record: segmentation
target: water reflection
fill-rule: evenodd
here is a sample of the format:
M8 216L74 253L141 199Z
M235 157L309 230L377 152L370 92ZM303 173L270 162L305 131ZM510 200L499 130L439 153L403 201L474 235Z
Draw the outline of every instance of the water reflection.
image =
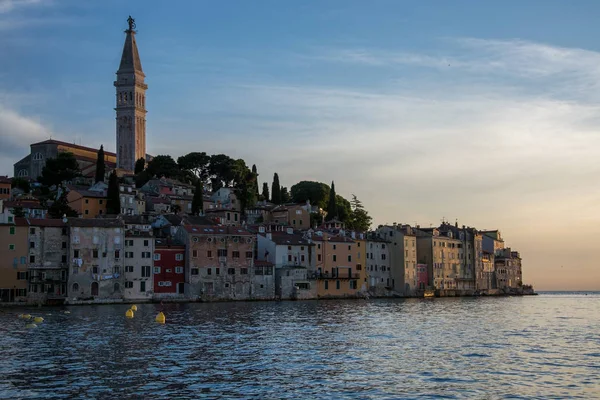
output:
M600 295L579 296L571 294L517 298L479 298L420 300L374 300L290 302L141 305L133 320L124 318L127 305L70 307L71 314L63 314L60 309L0 310L0 371L5 379L0 385L0 398L283 398L589 398L599 394L600 330ZM38 329L30 330L15 315L25 311L46 318ZM167 325L156 324L153 320L160 308L167 314Z

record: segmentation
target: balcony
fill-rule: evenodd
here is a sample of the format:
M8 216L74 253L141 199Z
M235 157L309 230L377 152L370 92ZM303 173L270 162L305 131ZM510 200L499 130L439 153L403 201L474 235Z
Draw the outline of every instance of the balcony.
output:
M308 279L345 279L360 279L360 273L349 273L345 272L339 273L331 273L325 272L321 273L317 272L309 272L307 275Z
M38 270L45 269L64 269L68 268L68 264L66 263L53 263L49 265L47 265L40 263L36 263L34 264L28 264L28 269Z

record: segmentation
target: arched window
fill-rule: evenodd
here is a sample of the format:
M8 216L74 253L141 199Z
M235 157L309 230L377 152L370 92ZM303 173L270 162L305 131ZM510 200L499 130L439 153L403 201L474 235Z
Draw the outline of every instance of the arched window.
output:
M79 287L78 283L73 283L72 288L73 293L77 293L79 291Z
M33 160L38 161L43 159L43 155L39 152L38 152L34 154L33 159Z
M19 170L18 175L20 177L27 177L28 175L28 171L25 169L21 169L23 170Z
M129 97L130 101L133 101L133 96L132 92L129 92Z

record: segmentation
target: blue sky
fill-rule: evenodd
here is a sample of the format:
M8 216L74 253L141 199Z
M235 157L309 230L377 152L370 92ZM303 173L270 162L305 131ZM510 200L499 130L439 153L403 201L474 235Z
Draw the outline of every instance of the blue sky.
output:
M27 154L29 143L49 137L114 150L114 79L122 48L128 14L137 20L139 50L148 85L148 153L178 156L193 150L227 154L257 164L261 179L270 182L275 171L286 187L304 179L335 182L337 191L349 198L354 192L374 216L376 223L438 224L442 218L485 229L500 228L509 245L522 251L526 267L524 279L543 289L600 289L600 271L594 262L595 238L599 231L597 176L600 172L600 29L597 24L600 2L579 0L576 5L563 1L218 1L168 2L150 1L0 0L0 174L12 174L12 164Z

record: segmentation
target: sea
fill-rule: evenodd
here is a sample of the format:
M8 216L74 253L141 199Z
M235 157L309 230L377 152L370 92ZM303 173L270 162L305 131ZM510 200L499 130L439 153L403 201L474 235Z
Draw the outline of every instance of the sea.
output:
M600 292L547 292L537 296L415 299L384 299L166 304L139 304L133 319L124 317L129 305L110 305L0 309L0 399L434 399L600 399ZM27 322L17 316L23 313L45 318L36 328L27 328ZM156 323L154 319L160 310L167 316L165 325Z

